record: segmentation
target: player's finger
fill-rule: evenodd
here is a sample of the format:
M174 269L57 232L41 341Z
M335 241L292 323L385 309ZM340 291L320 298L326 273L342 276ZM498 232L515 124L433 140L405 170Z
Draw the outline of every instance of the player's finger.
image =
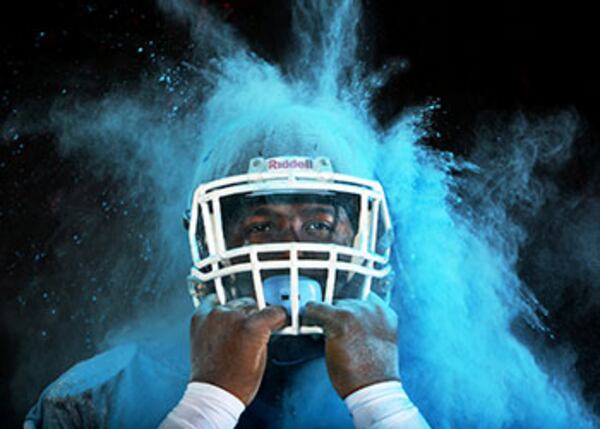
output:
M247 323L250 328L262 331L267 331L272 332L284 326L287 319L287 313L283 307L279 306L268 306L254 313L248 318Z
M220 303L216 294L212 293L207 295L202 298L201 303L196 312L201 318L205 317Z
M199 327L210 313L218 306L219 302L218 297L214 294L208 294L202 298L199 308L196 308L191 319L191 323L190 328L192 333Z
M246 312L253 309L256 309L257 307L256 301L252 298L248 297L241 297L243 298L238 298L227 302L224 307L228 309L235 310L240 310Z
M366 300L354 299L342 299L335 302L334 306L339 309L344 309L355 314L357 318L364 321L368 318L379 317L385 317L390 323L395 324L397 316L396 312L382 299L371 291Z
M356 309L363 305L367 302L357 298L342 298L344 299L339 299L334 301L332 306L336 309Z
M231 311L242 314L247 317L257 312L258 308L255 300L251 298L246 297L228 301L223 307L223 311Z
M372 303L378 306L387 307L389 306L382 298L375 293L374 292L370 292L367 298L367 301Z
M337 327L338 323L337 319L338 315L336 308L332 305L320 302L310 301L305 306L303 316L306 324L314 324L322 327L326 329L332 329Z
M371 305L377 310L379 310L384 317L387 322L388 323L396 329L398 325L398 316L395 310L387 303L380 297L376 293L371 292L367 298L367 302Z

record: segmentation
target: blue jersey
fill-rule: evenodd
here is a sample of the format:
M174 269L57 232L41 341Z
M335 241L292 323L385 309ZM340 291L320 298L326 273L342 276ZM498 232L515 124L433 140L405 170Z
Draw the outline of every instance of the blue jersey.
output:
M189 344L172 339L165 341L140 341L119 346L74 366L44 390L35 406L31 409L26 418L27 424L37 428L81 428L155 428L177 404L182 396L189 380ZM237 428L335 428L353 427L351 418L343 402L337 395L330 384L322 357L301 364L282 366L269 363L257 396L240 417Z

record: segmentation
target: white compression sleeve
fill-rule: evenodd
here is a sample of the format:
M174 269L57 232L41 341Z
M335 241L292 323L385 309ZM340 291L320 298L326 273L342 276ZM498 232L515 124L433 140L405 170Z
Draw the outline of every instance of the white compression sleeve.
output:
M244 404L236 397L220 387L208 383L190 382L182 398L178 404L168 415L158 428L161 429L195 429L199 428L214 429L231 429L236 425L240 415L245 409Z
M355 429L428 429L429 425L421 415L418 409L410 400L404 390L401 383L397 381L387 381L368 386L351 394L344 400L353 418Z

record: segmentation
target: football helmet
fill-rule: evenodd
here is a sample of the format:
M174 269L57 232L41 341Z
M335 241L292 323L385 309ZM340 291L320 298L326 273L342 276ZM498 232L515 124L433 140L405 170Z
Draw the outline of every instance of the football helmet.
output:
M290 335L322 333L322 328L304 323L302 316L303 307L310 299L330 303L341 298L366 299L371 290L389 300L391 280L390 251L392 240L392 227L383 189L379 182L337 172L328 157L277 156L269 158L257 157L250 159L243 174L232 175L198 185L195 190L184 219L187 229L193 263L189 278L189 291L196 307L209 292L216 294L220 303L244 296L249 296L255 299L260 310L268 305L282 305L287 309L289 316L288 324L277 333ZM237 239L233 231L239 230L244 222L244 215L259 207L279 206L287 209L295 204L304 207L318 206L329 210L333 225L343 218L348 226L346 240L333 239L331 226L318 221L308 220L290 234L287 225L280 228L269 223L252 226L249 234L261 234L262 240Z

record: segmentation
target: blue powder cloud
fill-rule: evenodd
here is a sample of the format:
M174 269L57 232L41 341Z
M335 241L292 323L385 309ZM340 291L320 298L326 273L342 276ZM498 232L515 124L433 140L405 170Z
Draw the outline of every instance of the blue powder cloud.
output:
M516 334L515 320L525 319L538 329L545 329L535 315L540 308L516 274L516 261L526 233L514 211L534 216L554 189L535 175L536 165L563 165L577 129L577 116L573 111L542 119L517 115L499 124L484 124L476 131L477 147L468 162L426 147L419 142L426 134L426 113L436 106L421 106L382 129L372 115L372 92L385 83L384 74L368 71L358 57L357 28L360 22L360 3L348 0L330 2L299 0L293 12L294 47L284 65L273 65L257 57L224 25L184 0L160 0L161 8L186 22L196 46L191 62L169 67L130 90L113 92L100 99L79 100L75 107L55 104L49 119L39 126L57 134L64 155L86 154L95 173L119 176L152 224L148 231L153 250L151 269L141 275L141 283L161 290L159 297L173 299L172 311L187 314L180 306L188 257L180 219L192 189L200 182L216 177L247 157L248 153L262 151L265 155L297 152L330 156L342 171L379 178L385 187L393 217L396 239L394 250L397 280L392 304L402 320L399 336L402 379L409 394L433 427L592 427L593 422L563 368L542 366L532 347ZM325 384L318 371L304 374L297 382L299 391L309 384ZM303 398L309 408L326 412L329 406L318 398ZM128 254L114 250L110 257L114 261L132 261ZM114 276L126 279L126 270L120 267ZM299 399L292 393L289 404ZM166 93L172 101L165 104Z

